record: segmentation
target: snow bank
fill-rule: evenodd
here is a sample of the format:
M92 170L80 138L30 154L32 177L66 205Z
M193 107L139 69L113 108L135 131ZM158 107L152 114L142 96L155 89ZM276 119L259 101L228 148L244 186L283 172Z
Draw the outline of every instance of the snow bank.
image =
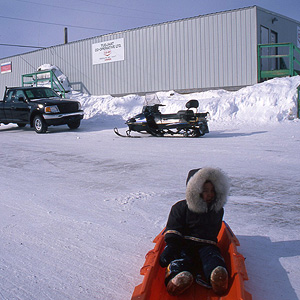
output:
M156 93L159 99L165 106L161 108L161 113L173 113L179 110L185 109L185 104L188 100L195 99L199 100L199 112L209 112L211 121L218 122L259 123L279 122L296 118L297 114L297 88L300 84L300 76L277 78L257 84L243 88L235 92L231 92L224 90L212 90L200 93L184 94L180 94L173 91L163 92ZM37 71L48 70L52 70L64 87L66 91L71 91L67 97L80 101L85 112L85 119L103 119L107 120L110 116L117 116L125 120L141 112L145 97L136 95L129 95L122 97L115 97L108 95L97 96L93 95L83 94L72 90L68 79L57 66L49 64L42 64Z
M297 88L300 84L300 76L293 76L295 77L277 78L268 81L243 88L235 92L231 92L224 90L213 90L201 93L183 94L179 94L172 91L166 92L158 92L157 95L163 105L167 105L161 109L161 113L172 113L185 108L185 103L191 99L197 99L199 102L199 112L209 112L211 121L218 122L259 123L281 122L281 121L294 119L297 114ZM80 101L84 109L86 119L94 118L98 116L119 116L125 120L141 111L145 97L136 95L129 95L122 97L113 97L109 95L99 96L92 96L72 91L70 97Z

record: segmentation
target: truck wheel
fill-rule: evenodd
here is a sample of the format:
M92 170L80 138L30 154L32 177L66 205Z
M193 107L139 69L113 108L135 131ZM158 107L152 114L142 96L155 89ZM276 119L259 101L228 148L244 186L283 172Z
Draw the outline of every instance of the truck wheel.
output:
M45 133L47 130L47 125L44 120L40 115L38 115L34 117L33 123L36 133Z
M74 121L67 124L70 129L77 129L80 125L80 120L76 120L78 121Z

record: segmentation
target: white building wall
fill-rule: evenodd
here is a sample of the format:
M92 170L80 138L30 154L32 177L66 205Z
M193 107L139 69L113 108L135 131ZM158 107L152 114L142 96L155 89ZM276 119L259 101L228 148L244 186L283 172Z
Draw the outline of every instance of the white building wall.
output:
M73 89L96 95L142 93L164 90L175 90L181 92L196 91L217 88L224 88L231 89L253 84L257 82L257 47L259 35L259 23L257 17L264 19L269 13L263 12L255 6L240 9L149 26L74 42L3 59L0 62L12 61L12 73L0 74L0 92L3 93L5 85L21 85L21 75L34 72L40 65L48 63L58 66L69 79ZM92 44L113 40L124 38L125 59L121 61L92 65Z

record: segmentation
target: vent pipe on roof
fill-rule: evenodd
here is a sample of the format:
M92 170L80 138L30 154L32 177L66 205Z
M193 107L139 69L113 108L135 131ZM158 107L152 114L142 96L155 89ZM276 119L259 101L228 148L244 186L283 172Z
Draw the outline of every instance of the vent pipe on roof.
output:
M65 26L64 31L64 43L67 44L68 42L68 30Z

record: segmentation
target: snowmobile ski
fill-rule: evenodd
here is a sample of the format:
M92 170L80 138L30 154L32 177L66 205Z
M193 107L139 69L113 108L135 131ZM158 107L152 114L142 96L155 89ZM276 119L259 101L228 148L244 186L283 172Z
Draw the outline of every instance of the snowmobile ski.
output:
M115 134L121 137L130 138L140 138L140 136L134 136L130 135L130 133L127 129L126 134L126 135L120 133L118 129L118 128L115 127L114 130Z

